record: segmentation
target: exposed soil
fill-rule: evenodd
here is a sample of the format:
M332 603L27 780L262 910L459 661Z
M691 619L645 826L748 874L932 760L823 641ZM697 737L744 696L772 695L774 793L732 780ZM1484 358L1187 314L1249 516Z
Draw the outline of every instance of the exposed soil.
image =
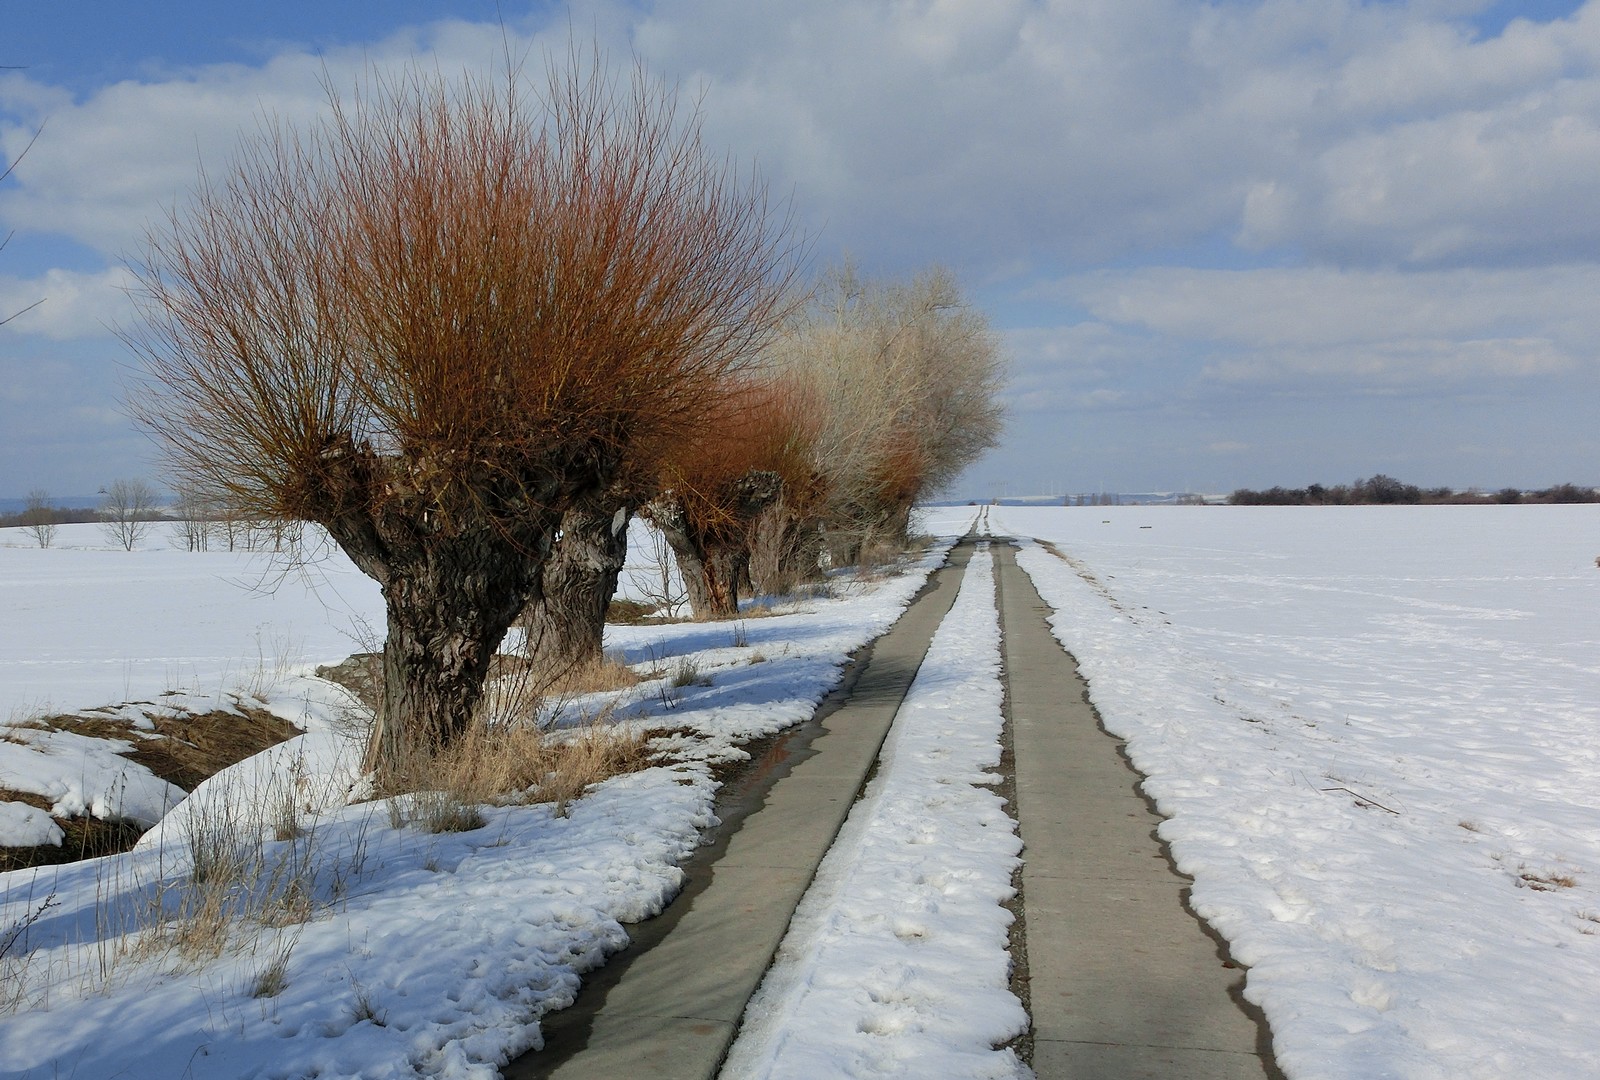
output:
M153 729L140 727L119 714L125 707L50 716L13 726L23 729L62 731L87 737L125 742L131 747L122 755L188 793L203 780L229 766L301 733L294 725L246 699L238 701L236 711L222 710L179 714L143 712ZM146 830L131 820L52 816L65 834L62 844L30 847L0 847L0 871L71 862L127 851ZM0 788L0 801L15 801L50 811L50 801L35 795Z

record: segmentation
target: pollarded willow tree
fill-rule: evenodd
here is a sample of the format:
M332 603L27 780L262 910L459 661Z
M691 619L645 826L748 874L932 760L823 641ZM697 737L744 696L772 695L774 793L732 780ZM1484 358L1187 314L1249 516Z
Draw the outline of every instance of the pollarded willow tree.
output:
M816 289L808 307L792 321L773 347L773 363L817 402L818 429L812 444L814 465L822 478L822 503L812 511L827 534L835 560L852 561L863 546L877 540L898 543L905 539L913 503L942 489L998 441L1004 414L999 398L1005 375L1004 357L984 315L966 301L952 275L934 267L904 283L862 280L849 265L827 273Z
M698 618L721 618L738 614L739 594L749 575L752 542L761 513L787 496L791 506L804 501L821 481L811 461L817 420L813 399L789 379L771 376L731 387L724 400L723 415L693 439L684 441L666 460L656 494L641 510L665 537L676 558L693 611Z
M302 131L274 124L246 143L227 175L202 182L190 206L153 233L139 276L146 292L146 329L130 337L151 375L136 412L163 445L178 484L253 517L317 522L383 590L387 612L382 699L366 763L386 776L458 737L473 721L494 653L512 621L536 597L563 511L605 490L627 464L652 459L698 422L728 377L748 363L777 318L791 266L787 223L772 215L760 183L706 153L697 119L636 68L630 80L569 57L535 96L520 77L446 79L413 71L369 79L351 96L332 93L329 118Z

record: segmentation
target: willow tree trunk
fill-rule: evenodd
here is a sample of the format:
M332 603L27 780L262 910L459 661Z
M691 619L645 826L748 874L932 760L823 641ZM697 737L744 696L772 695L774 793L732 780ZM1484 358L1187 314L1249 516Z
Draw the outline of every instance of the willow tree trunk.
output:
M489 555L496 544L440 546L427 559L390 566L383 586L388 632L382 655L383 691L364 766L384 779L403 776L410 767L454 742L469 728L481 699L494 655L539 577L525 561ZM478 553L460 550L479 545Z
M415 462L381 456L347 438L331 443L322 456L314 487L304 500L310 518L321 523L360 569L380 583L387 613L387 635L382 654L383 688L363 765L386 787L403 778L415 763L457 740L473 723L495 653L514 619L538 593L560 516L544 508L564 493L553 486L526 490L492 472L464 477L470 496L442 507L435 493L408 484Z
M541 678L552 679L602 658L605 617L627 555L629 508L623 507L608 511L572 508L562 518L560 536L543 571L542 594L527 610L522 621L526 634L526 653Z
M795 516L781 499L761 512L754 526L749 569L753 591L759 595L782 595L793 591L802 583L819 579L824 544L821 524L814 516Z
M663 527L662 531L675 554L694 616L703 619L729 618L738 614L740 582L747 576L749 553L743 545L715 544L695 544L687 534L677 529Z
M759 469L746 474L731 484L722 508L725 519L713 528L696 521L680 501L667 492L647 505L649 517L659 528L674 552L695 617L705 619L724 618L737 615L740 585L749 579L750 533L755 517L782 494L782 479L775 473Z

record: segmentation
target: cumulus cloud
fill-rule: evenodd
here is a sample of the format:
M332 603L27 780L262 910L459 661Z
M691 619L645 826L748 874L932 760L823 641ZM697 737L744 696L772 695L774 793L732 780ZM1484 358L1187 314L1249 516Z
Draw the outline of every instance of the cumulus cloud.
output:
M115 268L89 274L52 268L39 278L22 279L0 276L0 313L21 312L4 327L9 332L32 334L59 341L112 336L116 328L129 326L133 313L130 291L135 283L125 270Z
M1526 263L1557 244L1564 259L1600 238L1600 221L1572 211L1600 196L1600 14L1592 3L1570 19L1541 24L1519 21L1485 39L1469 20L1483 4L1370 4L1349 0L1198 5L1177 0L861 5L829 0L772 9L726 0L659 6L634 39L656 66L706 81L711 119L737 143L754 146L855 244L923 252L960 248L978 258L1028 251L1036 260L1094 260L1135 250L1178 248L1219 232L1258 252L1285 247L1347 265L1439 266Z
M1021 438L1039 438L1050 417L1181 416L1227 394L1237 415L1260 393L1552 386L1574 400L1595 383L1600 193L1600 0L1589 0L1568 17L1481 29L1489 0L1230 0L914 0L882 5L843 0L643 0L581 0L566 14L511 15L507 28L449 20L322 52L289 46L259 62L158 71L78 95L18 72L0 73L0 153L13 157L43 121L46 133L0 192L0 230L66 235L113 261L137 249L143 226L185 195L201 161L218 170L262 114L302 123L323 109L322 80L348 88L365 69L417 60L445 71L493 69L507 44L536 73L548 48L564 53L569 28L596 33L617 60L635 51L652 71L703 97L707 137L742 161L752 158L816 234L819 261L847 248L872 272L943 261L1011 307L1014 374L1008 397ZM50 303L7 329L64 339L119 320L114 278L83 270L0 281L0 300L50 295ZM1205 433L1185 445L1272 444L1267 436ZM1044 272L1058 280L1028 292Z
M1600 217L1573 211L1600 198L1600 6L1548 24L1516 22L1487 40L1467 20L1479 4L1260 1L1211 6L1180 0L925 0L888 6L824 0L779 5L730 0L683 0L638 11L620 2L587 3L569 25L595 28L614 50L632 48L659 74L705 90L709 131L740 156L752 155L831 243L892 263L956 257L978 274L1003 262L1080 263L1229 236L1256 251L1290 246L1340 263L1434 266L1526 262L1555 243L1570 254L1600 239ZM500 27L446 21L322 55L290 49L257 65L218 65L114 84L79 100L13 72L0 80L0 145L13 152L44 117L50 124L12 190L0 194L0 215L15 228L61 231L102 251L121 252L138 239L139 225L181 196L201 159L215 167L263 112L301 121L322 107L321 77L345 86L361 68L422 57L446 70L493 67L503 49ZM510 26L512 49L539 60L547 46L562 50L568 26L526 18Z
M1135 403L1137 380L1154 365L1148 343L1138 341L1135 336L1105 324L1088 321L1074 325L1007 330L1002 339L1012 367L1004 398L1013 416L1125 408Z
M1409 272L1296 268L1268 268L1240 271L1187 267L1167 267L1087 273L1059 281L1049 290L1059 298L1079 304L1106 321L1141 325L1159 333L1266 346L1317 345L1343 341L1370 341L1422 335L1481 336L1497 329L1534 326L1560 328L1570 336L1589 336L1600 330L1600 318L1591 299L1600 293L1600 266L1580 265L1522 270Z
M1259 384L1310 389L1331 382L1371 389L1394 389L1420 385L1434 389L1466 381L1514 379L1562 373L1576 367L1574 358L1546 339L1506 339L1470 341L1413 340L1361 346L1236 353L1203 367L1202 376L1226 384Z
M325 84L346 97L368 72L392 70L411 62L449 74L461 71L491 72L501 66L506 44L497 25L444 21L424 27L403 29L377 42L318 53L291 48L254 66L234 63L198 67L140 81L128 80L109 85L81 100L12 72L0 79L0 152L14 158L42 125L43 130L0 194L0 221L18 232L61 233L116 260L138 251L147 227L179 205L196 184L202 168L223 173L241 139L276 121L304 128L327 110ZM564 28L510 39L513 56L527 56L529 74L536 74L549 48L564 49Z

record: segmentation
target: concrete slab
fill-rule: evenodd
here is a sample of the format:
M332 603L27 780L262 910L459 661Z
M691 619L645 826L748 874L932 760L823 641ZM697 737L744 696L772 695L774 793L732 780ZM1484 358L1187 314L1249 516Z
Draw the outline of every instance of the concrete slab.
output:
M609 1014L596 1025L589 1060L598 1071L594 1074L626 1080L649 1078L653 1080L704 1080L703 1060L714 1054L720 1055L733 1038L732 1022L677 1018L653 1018L646 1022Z
M1243 976L1184 904L1188 880L1175 873L1154 831L1160 820L1136 786L1139 779L1120 753L1122 742L1101 729L1075 664L1048 632L1045 606L1008 547L996 548L1005 661L1017 780L1017 813L1024 845L1023 904L1033 1027L1033 1067L1040 1080L1153 1077L1192 1080L1277 1077L1260 1014L1248 1014L1237 993Z
M1036 1040L1034 1052L1034 1068L1038 1076L1069 1076L1077 1080L1253 1080L1261 1076L1261 1063L1255 1054L1163 1047L1134 1047L1077 1042L1058 1042Z
M546 1048L510 1064L502 1071L507 1080L593 1080L640 1077L711 1080L735 1035L738 1020L769 965L799 901L865 781L937 627L953 603L972 548L964 542L889 632L876 642L846 702L825 718L803 756L766 792L762 806L720 842L714 861L690 873L693 885L658 918L636 929L650 947L623 953L587 979L575 1007L545 1019Z

